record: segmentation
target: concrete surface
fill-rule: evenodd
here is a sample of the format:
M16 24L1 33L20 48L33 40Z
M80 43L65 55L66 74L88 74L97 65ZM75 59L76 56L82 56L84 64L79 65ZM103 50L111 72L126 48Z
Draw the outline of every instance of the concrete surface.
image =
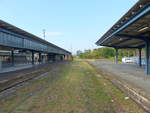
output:
M30 68L34 65L30 64L25 64L27 65L18 65L11 67L4 68L0 69L0 74L3 73L15 71L24 69L29 68Z
M122 81L137 89L141 92L147 94L145 95L149 95L150 93L150 75L146 75L144 71L144 67L140 68L138 65L134 64L124 64L122 63L116 64L112 61L104 60L92 60L94 61L90 61L90 63L100 69L101 69L106 72L111 73L112 73L112 77L114 77L120 80L121 81Z

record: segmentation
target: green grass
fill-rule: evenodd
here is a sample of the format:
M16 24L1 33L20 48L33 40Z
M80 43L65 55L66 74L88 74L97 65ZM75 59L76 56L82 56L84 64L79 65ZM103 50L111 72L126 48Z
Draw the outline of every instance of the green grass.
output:
M81 61L75 61L71 63L67 63L62 66L58 66L55 73L51 73L50 75L45 78L39 79L28 85L27 85L22 89L17 90L14 94L2 100L0 100L0 111L4 113L10 112L21 113L30 113L28 112L35 113L144 113L144 111L130 99L126 100L123 98L127 96L124 94L118 89L96 72L87 62L83 61L79 60Z

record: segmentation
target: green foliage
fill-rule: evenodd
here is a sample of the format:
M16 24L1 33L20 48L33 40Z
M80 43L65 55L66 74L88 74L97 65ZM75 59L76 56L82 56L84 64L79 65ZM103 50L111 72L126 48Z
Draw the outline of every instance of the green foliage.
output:
M115 56L115 50L116 49L107 47L103 47L101 48L100 48L92 50L86 50L83 52L80 51L80 55L79 52L78 52L77 56L82 59L98 59L102 58L100 59L107 58L111 58ZM126 49L120 49L119 52L119 57L120 59L125 56L128 57L130 57L136 55L136 50Z
M119 52L119 56L124 57L122 56L131 57L136 55L136 50L130 49L120 49Z
M79 56L79 58L86 59L93 59L106 58L110 58L114 56L115 54L115 50L113 48L103 47L101 48L100 48L92 50L86 50L77 56Z

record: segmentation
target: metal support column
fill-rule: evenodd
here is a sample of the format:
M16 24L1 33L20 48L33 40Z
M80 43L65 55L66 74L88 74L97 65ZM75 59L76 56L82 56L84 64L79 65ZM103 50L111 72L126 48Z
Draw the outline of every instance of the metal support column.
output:
M63 59L65 60L65 55L63 55Z
M115 59L115 63L118 64L118 48L115 48L116 52Z
M52 56L52 61L55 62L56 60L56 55L54 53Z
M141 54L142 48L137 49L139 50L139 66L142 67L142 65Z
M48 61L55 61L55 59L56 61L55 54L51 54L53 53L49 54L48 55Z
M64 60L63 55L60 56L60 57L61 62L62 61Z
M49 54L47 54L47 60L49 63L50 59L51 59Z
M41 53L39 53L39 64L40 64L42 60L41 57Z
M13 67L14 65L14 50L12 50L11 53L11 63Z
M150 61L149 57L150 57L149 55L150 51L150 42L148 41L145 42L146 50L146 61L145 72L147 75L150 74Z
M0 57L0 71L2 68L2 59Z
M32 65L34 65L34 51L32 51Z

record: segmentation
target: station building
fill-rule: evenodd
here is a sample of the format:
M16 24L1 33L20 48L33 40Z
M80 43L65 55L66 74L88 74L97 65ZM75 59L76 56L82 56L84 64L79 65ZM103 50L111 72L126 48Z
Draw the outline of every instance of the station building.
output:
M0 69L3 68L12 66L16 65L31 64L38 64L48 62L64 60L68 60L72 58L71 52L68 51L51 43L36 36L19 28L1 20L0 21Z
M96 43L99 46L104 46L111 47L115 48L116 52L116 63L117 61L118 53L118 49L138 49L139 57L139 66L141 66L141 52L142 48L146 48L144 49L145 51L146 61L145 72L146 74L150 74L150 0L139 0L126 14L121 17L121 19L116 22L116 24L111 27Z

